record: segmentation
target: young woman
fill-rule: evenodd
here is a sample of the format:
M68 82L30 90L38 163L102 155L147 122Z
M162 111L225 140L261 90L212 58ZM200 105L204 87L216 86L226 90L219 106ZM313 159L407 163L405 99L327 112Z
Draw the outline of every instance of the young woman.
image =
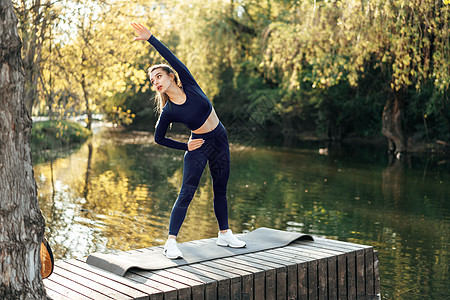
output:
M138 36L134 40L148 41L169 63L178 74L179 81L170 66L162 64L152 66L147 70L151 83L156 90L157 107L160 114L155 130L155 142L164 146L185 151L184 157L183 176L182 186L178 197L172 209L169 227L169 235L164 247L164 254L172 260L183 256L177 246L176 237L185 218L188 207L198 186L202 173L208 161L213 184L214 200L214 209L219 227L217 245L235 247L245 247L245 242L241 241L234 236L229 228L228 219L226 191L230 168L230 156L228 140L226 130L218 118L209 100L187 68L169 49L153 36L147 28L138 23L130 23ZM191 137L187 143L176 141L165 137L168 126L173 122L179 122L185 124L191 131Z

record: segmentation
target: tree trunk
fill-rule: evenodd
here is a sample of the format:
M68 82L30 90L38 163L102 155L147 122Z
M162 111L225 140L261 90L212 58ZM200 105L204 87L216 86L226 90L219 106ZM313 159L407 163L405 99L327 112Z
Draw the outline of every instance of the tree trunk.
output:
M399 95L395 95L393 99L388 99L384 107L382 117L382 134L387 137L388 141L388 151L397 154L402 153L406 151L405 140L402 125L403 105Z
M87 89L85 76L84 71L83 71L80 82L83 93L83 96L85 101L86 109L87 121L86 128L91 131L92 119L92 111L91 113L89 98ZM86 63L87 59L83 48L83 51L81 59L81 63L82 69L86 69Z
M0 0L0 299L46 299L46 294L40 273L40 264L39 253L44 231L44 220L39 209L36 193L36 184L34 178L31 158L30 139L32 121L25 107L24 98L24 73L22 68L21 49L21 43L17 31L17 20L10 0Z
M92 116L92 112L90 108L90 104L88 94L85 79L85 77L83 73L82 76L81 85L85 102L86 107L87 121L86 128L89 130L91 130L92 126L92 120L93 122Z
M86 173L85 178L85 184L83 192L83 198L87 200L88 200L89 192L89 187L91 171L91 163L92 161L93 145L91 140L88 144L88 157Z

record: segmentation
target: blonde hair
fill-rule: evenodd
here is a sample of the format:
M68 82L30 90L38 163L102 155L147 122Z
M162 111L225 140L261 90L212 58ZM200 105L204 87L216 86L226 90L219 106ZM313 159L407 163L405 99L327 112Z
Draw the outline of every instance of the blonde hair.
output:
M181 88L182 86L177 74L175 74L171 67L169 65L165 64L157 64L148 68L148 76L150 80L151 80L150 76L152 71L156 70L157 69L161 69L167 73L168 75L173 74L174 74L174 79L176 84ZM158 114L161 114L162 110L166 104L169 100L169 98L167 94L156 91L155 100L155 109Z

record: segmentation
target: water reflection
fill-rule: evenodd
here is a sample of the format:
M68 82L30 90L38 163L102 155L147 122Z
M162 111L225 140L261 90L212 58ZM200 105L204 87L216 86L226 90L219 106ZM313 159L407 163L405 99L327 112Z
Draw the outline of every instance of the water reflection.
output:
M231 173L228 190L230 224L236 233L263 226L314 234L337 239L372 245L379 251L382 291L386 298L429 299L444 299L450 292L447 285L449 260L448 243L449 231L449 163L441 159L411 158L405 161L389 160L387 156L373 151L349 152L340 148L338 153L330 149L327 156L321 155L316 150L271 148L267 147L240 147L233 145ZM180 188L182 179L182 152L154 145L151 135L140 132L126 133L110 128L95 134L91 140L66 157L51 159L35 159L35 174L41 208L47 221L47 235L57 258L81 257L93 252L111 252L160 245L166 238L171 208ZM180 233L180 241L213 237L218 232L213 210L211 181L207 167Z

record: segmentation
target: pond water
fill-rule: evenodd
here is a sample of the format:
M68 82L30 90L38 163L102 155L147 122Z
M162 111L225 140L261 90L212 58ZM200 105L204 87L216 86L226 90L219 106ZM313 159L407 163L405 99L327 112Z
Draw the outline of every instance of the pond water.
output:
M231 175L228 187L228 195L230 226L234 232L246 232L262 226L285 230L302 232L339 240L371 245L379 251L381 290L384 299L446 299L450 293L449 283L450 185L450 159L423 157L407 157L401 161L390 161L384 151L357 147L330 149L328 155L320 155L317 146L276 147L241 145L233 143L231 147ZM57 153L34 153L33 158L40 205L47 223L46 235L58 260L85 256L93 252L111 253L115 251L149 247L163 244L167 234L171 208L181 186L183 151L168 149L154 144L152 134L144 132L125 132L111 127L101 127L90 140L77 149L61 151ZM212 205L212 188L209 172L206 168L179 235L179 242L217 236L217 227Z

